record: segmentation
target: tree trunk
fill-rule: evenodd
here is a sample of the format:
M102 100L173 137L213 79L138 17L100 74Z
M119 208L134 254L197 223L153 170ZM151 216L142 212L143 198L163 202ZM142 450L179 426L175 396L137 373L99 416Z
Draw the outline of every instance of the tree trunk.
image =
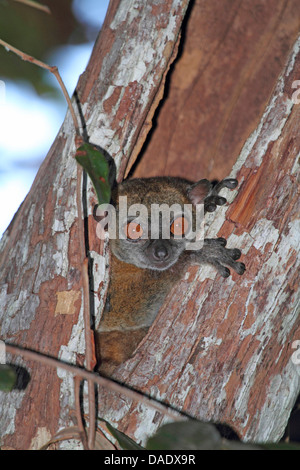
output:
M154 120L154 125L134 169L134 176L138 177L170 175L183 177L196 181L202 178L213 179L222 179L229 174L247 138L256 128L267 105L279 75L284 68L289 52L299 33L300 6L298 1L256 0L249 1L229 0L212 0L208 2L199 0L190 3L190 11L184 26L178 56L169 80L165 98Z
M299 130L300 108L293 84L299 75L300 65L299 38L294 48L286 69L279 80L276 89L257 129L247 141L230 175L237 178L240 183L239 191L232 204L211 217L206 237L222 236L228 240L228 246L241 248L247 272L241 278L235 274L225 281L208 268L190 269L188 275L169 295L149 334L137 350L133 359L120 368L116 377L200 419L224 422L232 426L244 440L275 441L282 436L291 410L299 392L300 381L299 366L294 354L300 337L298 274L299 270L299 160L300 141ZM109 399L104 417L112 421L117 409L118 427L139 442L160 426L163 418L150 409Z
M248 272L239 280L235 275L224 282L208 268L192 268L168 298L152 328L132 359L118 369L116 377L201 419L228 422L244 439L275 440L281 436L299 389L299 375L291 359L293 341L300 338L300 325L297 313L297 196L296 176L299 147L299 107L296 103L293 84L299 77L300 58L298 41L260 123L245 145L231 173L240 181L239 192L232 204L211 217L207 233L209 237L226 236L229 246L241 248ZM144 176L168 173L188 177L227 176L246 137L256 126L278 73L278 65L286 56L295 36L294 10L296 2L286 2L284 8L271 10L274 1L260 2L230 2L228 19L224 27L225 7L215 0L210 3L200 1L195 3L185 30L186 44L196 27L188 26L195 16L201 19L199 29L205 39L200 52L183 48L173 76L175 91L172 101L172 80L169 86L169 111L162 108L155 131L142 159L135 173ZM76 198L76 174L74 134L71 118L69 113L28 195L1 242L1 339L57 357L72 363L83 364L85 351ZM77 90L91 142L102 147L115 159L119 180L129 172L145 142L155 110L163 94L167 72L177 53L182 23L189 0L149 1L136 5L129 2L112 0L89 64L78 85ZM70 374L9 356L7 360L26 367L31 376L25 390L0 395L2 444L7 447L24 449L40 447L60 428L69 426L74 405L73 379ZM161 424L163 417L151 410L100 388L98 414L138 441L142 441ZM89 251L93 260L94 323L99 319L105 294L107 256L96 236L96 223L92 216L95 195L89 184L87 192ZM213 95L217 67L226 69L226 86ZM164 126L162 149L155 134L164 115L167 119ZM270 58L279 42L281 46L277 60L268 61L263 54L266 48ZM252 101L247 94L255 80L259 93ZM193 102L193 88L203 99L203 103ZM226 148L224 163L218 164L217 155ZM216 119L217 137L213 146L214 136L211 130ZM181 137L173 132L174 115ZM203 88L198 89L198 77L204 77ZM218 60L219 52L225 60L221 65Z
M73 123L69 111L60 131L38 173L30 192L3 237L1 244L1 289L0 338L8 343L15 343L76 364L83 364L85 351L83 317L81 266L76 199L76 167ZM146 3L112 0L105 21L86 70L80 79L77 90L91 143L100 145L114 158L120 179L129 159L137 155L147 133L154 110L162 96L166 74L176 54L181 25L189 0L174 0L159 2L151 0ZM43 444L61 428L72 425L71 413L74 408L74 385L72 376L61 369L57 371L23 359L17 359L16 363L25 367L30 373L30 382L24 392L14 391L9 394L0 393L0 426L3 447L22 449L35 448ZM93 322L97 322L102 309L104 293L106 257L102 255L103 247L96 235L96 223L92 215L96 198L89 184L87 196L89 235L89 251L92 262L94 287ZM7 354L7 363L16 360Z

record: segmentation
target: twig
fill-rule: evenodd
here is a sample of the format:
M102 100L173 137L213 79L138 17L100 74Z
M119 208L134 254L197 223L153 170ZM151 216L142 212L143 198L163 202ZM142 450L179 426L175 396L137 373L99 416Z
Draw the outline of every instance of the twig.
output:
M172 406L164 404L153 398L147 396L141 392L136 391L126 386L108 378L71 364L61 361L57 359L32 350L26 349L16 345L5 343L6 352L16 355L21 355L30 360L44 364L51 367L63 369L86 380L90 380L99 385L116 393L124 395L130 399L141 403L152 408L176 421L179 421L188 416L179 410L172 409Z
M83 281L84 301L85 332L86 354L86 366L89 371L92 371L94 368L94 361L92 343L92 331L90 327L90 310L89 293L88 262L88 258L86 258L82 264ZM96 410L95 397L95 388L93 380L89 380L88 383L89 416L88 444L90 449L94 449L95 437Z
M46 13L50 14L51 12L50 8L47 6L36 2L31 0L14 0L14 1L25 4L26 5L30 6L43 11Z
M32 63L53 73L57 80L61 88L67 102L73 121L75 129L77 135L80 136L79 124L70 98L66 88L62 79L56 66L51 66L23 52L11 45L1 39L0 40L0 44L4 46L7 50L13 52L19 56L23 60Z
M82 418L80 402L80 385L82 380L80 376L76 375L74 378L74 389L75 401L75 405L77 424L81 440L82 443L85 450L89 450L89 447L85 430Z
M47 450L49 446L61 441L73 439L77 439L82 441L81 434L81 433L78 427L74 426L68 428L66 428L59 431L53 436L52 435L51 439L38 450ZM84 450L86 450L85 447Z
M85 234L81 200L82 167L77 164L77 200L78 220L79 228L78 226L81 258L81 265L83 289L83 308L85 332L86 356L86 366L87 370L92 371L94 367L93 360L93 350L91 342L90 313L90 303L89 299L90 293L89 288L88 265L88 258L86 257L85 240ZM94 449L95 435L95 423L96 419L95 410L95 389L93 381L89 380L88 385L89 420L88 441L88 445L90 449Z

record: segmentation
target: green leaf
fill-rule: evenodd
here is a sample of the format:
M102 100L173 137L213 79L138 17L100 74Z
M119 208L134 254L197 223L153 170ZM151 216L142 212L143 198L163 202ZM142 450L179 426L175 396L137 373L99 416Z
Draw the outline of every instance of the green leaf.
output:
M280 442L276 443L264 443L260 444L261 447L266 450L300 450L300 443L288 442Z
M107 161L105 157L99 150L89 143L85 143L78 148L76 152L75 157L77 161L85 170L91 179L96 192L99 204L104 204L110 202L111 192L111 188L109 182L109 166Z
M108 429L111 433L117 440L123 450L146 450L141 446L139 445L128 436L115 428L112 426L106 421L105 422Z
M17 377L16 373L14 369L8 365L0 364L0 390L7 392L11 391L16 383Z
M190 420L181 422L169 423L159 428L155 435L148 439L146 446L147 450L214 450L221 448L222 440L221 436L217 430L216 427L211 424Z
M179 422L169 423L161 427L154 436L148 439L146 446L146 450L258 450L262 448L253 444L244 443L234 440L230 441L223 438L221 436L215 425L194 420Z

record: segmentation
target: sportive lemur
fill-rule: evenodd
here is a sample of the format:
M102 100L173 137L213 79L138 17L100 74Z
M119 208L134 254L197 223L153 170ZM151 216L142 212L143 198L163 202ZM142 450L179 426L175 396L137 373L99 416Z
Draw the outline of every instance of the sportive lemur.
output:
M245 270L245 264L237 261L242 253L236 248L226 249L226 240L222 238L202 240L200 248L189 249L196 238L187 238L187 232L195 228L197 208L202 206L205 212L213 212L217 207L226 203L226 199L218 194L222 188L236 188L238 182L234 179L226 179L215 185L205 179L193 184L181 178L169 177L154 177L152 178L126 180L113 189L112 200L116 213L117 225L121 229L116 231L116 237L110 240L111 260L111 273L106 305L99 325L96 332L96 344L100 361L99 372L110 376L116 367L130 357L152 324L166 295L177 281L183 277L189 265L207 263L215 267L224 278L230 275L229 266L242 276ZM150 232L151 224L151 206L163 204L169 207L176 203L178 210L170 217L167 229L162 222L162 216L157 218L155 226L155 236ZM131 216L121 214L120 205L121 197L126 196L128 207L134 204L143 205L147 210L147 215L140 214L138 220ZM190 221L183 210L185 206L192 207ZM166 229L169 235L166 238Z

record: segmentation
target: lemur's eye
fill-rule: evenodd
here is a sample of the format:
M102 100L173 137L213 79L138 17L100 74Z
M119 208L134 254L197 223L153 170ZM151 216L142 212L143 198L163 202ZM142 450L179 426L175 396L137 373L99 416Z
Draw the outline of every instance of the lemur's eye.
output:
M136 222L132 221L133 222L128 222L124 227L125 234L128 239L133 240L137 240L141 238L143 234L143 229L141 225Z
M182 216L178 216L180 217L175 218L171 225L170 229L171 233L175 236L182 236L187 233L187 232L189 228L189 224L188 220L184 217Z

